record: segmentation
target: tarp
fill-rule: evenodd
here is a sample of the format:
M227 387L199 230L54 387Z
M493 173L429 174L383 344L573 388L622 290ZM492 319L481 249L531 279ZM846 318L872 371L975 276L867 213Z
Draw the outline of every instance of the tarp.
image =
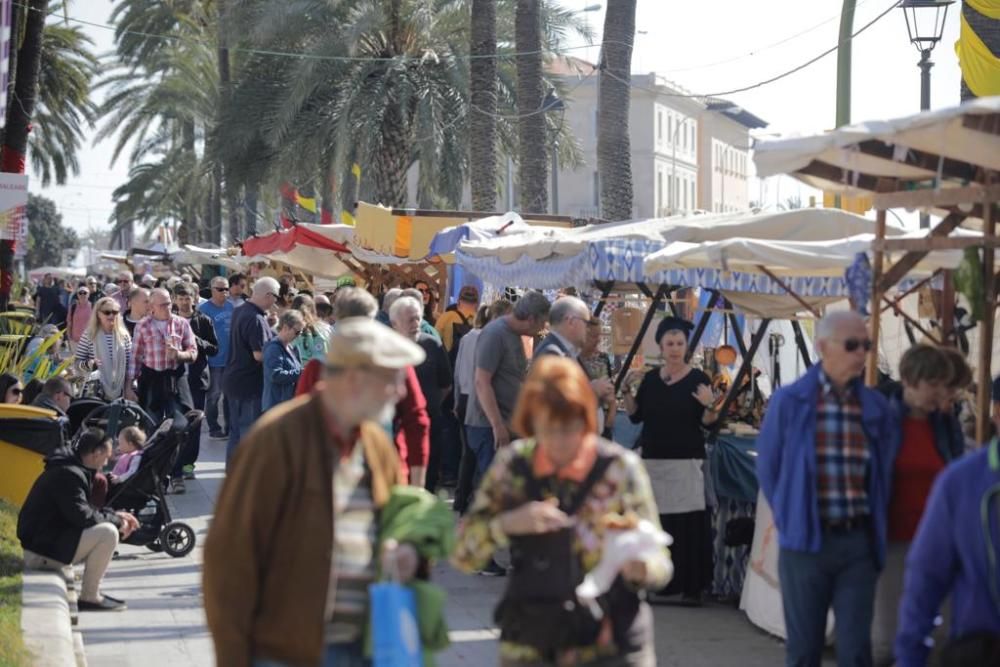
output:
M64 267L44 266L28 271L29 278L33 280L41 280L45 274L50 274L57 277L82 277L86 275L86 269L82 267Z
M267 255L278 252L288 252L301 245L329 250L335 252L349 252L346 244L353 239L354 228L347 225L326 225L301 223L287 229L264 235L247 238L242 244L245 256Z
M172 261L179 264L202 265L220 265L235 271L242 271L252 262L246 257L229 255L225 249L206 247L201 247L193 245L185 245L182 249L170 254Z

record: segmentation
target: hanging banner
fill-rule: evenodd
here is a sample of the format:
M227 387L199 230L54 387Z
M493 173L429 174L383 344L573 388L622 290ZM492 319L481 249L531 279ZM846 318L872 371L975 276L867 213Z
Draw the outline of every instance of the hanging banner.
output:
M28 176L22 174L0 173L0 240L12 240L22 244L25 240L27 235L27 220L25 216L25 209L28 198Z

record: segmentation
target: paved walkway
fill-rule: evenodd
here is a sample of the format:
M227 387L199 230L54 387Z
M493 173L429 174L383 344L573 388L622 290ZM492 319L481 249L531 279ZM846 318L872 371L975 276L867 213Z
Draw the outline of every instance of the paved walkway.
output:
M188 522L196 531L200 545L190 555L179 559L127 545L120 547L120 558L113 562L105 581L105 590L128 601L129 609L121 614L81 614L80 623L90 667L210 667L215 664L210 638L205 625L200 586L201 543L207 530L215 498L223 478L224 441L210 441L205 436L196 482L189 482L185 496L168 496L175 518ZM782 644L753 627L740 612L728 607L710 605L699 609L655 606L656 640L659 666L712 667L772 667L783 663ZM492 626L492 609L503 588L505 580L463 575L444 564L436 566L434 579L445 586L449 594L447 614L454 644L437 659L441 667L496 665L496 632Z

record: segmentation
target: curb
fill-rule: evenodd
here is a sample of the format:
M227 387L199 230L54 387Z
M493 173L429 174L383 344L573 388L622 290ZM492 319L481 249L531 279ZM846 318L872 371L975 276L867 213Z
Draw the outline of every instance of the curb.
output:
M66 579L60 574L48 571L26 570L23 574L21 625L25 643L34 658L33 664L43 667L77 665L73 635L73 631Z

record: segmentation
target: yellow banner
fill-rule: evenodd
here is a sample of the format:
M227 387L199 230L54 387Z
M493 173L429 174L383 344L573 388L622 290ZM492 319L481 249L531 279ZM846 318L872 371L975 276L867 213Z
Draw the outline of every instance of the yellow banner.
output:
M872 209L873 202L871 197L865 196L851 196L841 195L839 209L861 215ZM832 209L837 208L836 203L836 193L824 192L823 197L823 207Z
M297 204L304 209L312 213L316 213L317 209L316 197L306 197L297 192L296 196Z
M352 226L356 226L356 221L354 217L349 211L343 210L341 213L341 223L347 225Z
M966 4L981 14L993 19L1000 20L1000 0L965 0Z
M397 221L394 248L394 254L398 257L409 257L411 245L413 237L413 219L409 216L398 216Z
M978 97L986 97L1000 95L1000 59L993 55L989 49L969 25L963 14L960 24L960 37L955 46L961 68L963 80L972 92ZM1000 13L1000 0L980 0L985 4L994 5L993 11ZM986 12L981 12L989 16L993 16Z

